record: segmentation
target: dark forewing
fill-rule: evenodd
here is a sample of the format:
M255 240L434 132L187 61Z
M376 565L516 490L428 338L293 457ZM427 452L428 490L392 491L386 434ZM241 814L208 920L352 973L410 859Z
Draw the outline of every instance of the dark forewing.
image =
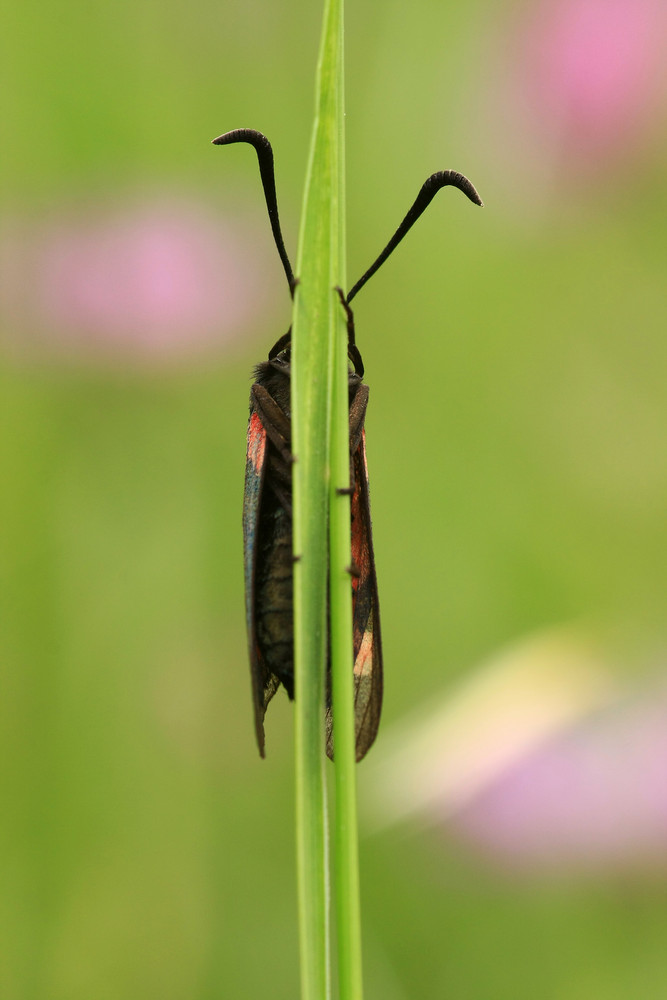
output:
M353 624L356 758L361 761L375 740L380 720L383 690L382 655L377 581L373 549L368 480L365 445L365 434L362 430L360 443L353 456L354 472L354 491L351 501L351 539L353 564L359 572L359 577L353 577Z
M255 614L255 584L257 552L262 495L267 463L267 431L254 405L251 396L251 410L247 434L247 446L243 517L245 587L246 618L257 742L261 756L265 756L264 718L267 706L280 681L266 666L257 641Z
M368 397L368 386L360 384L350 404L350 453L352 486L351 507L351 531L353 630L355 727L356 760L360 762L374 742L378 730L381 711L383 687L381 639L377 582L373 550L368 479L365 446L364 420ZM327 755L333 759L333 723L331 709L327 708Z

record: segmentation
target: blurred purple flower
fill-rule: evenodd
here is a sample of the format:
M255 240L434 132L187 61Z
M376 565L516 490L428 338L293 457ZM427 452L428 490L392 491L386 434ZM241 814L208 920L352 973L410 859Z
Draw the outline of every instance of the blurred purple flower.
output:
M266 297L264 270L243 226L197 204L173 198L113 211L98 209L84 215L63 216L41 225L15 225L0 246L4 275L3 305L12 345L43 352L70 350L76 355L98 354L152 359L178 357L225 345L244 335L257 316Z
M495 58L500 79L494 77L491 95L493 118L501 130L497 137L504 155L522 171L557 179L559 188L584 174L597 175L633 159L663 135L667 93L665 54L667 47L667 6L663 0L542 0L538 4L523 6Z
M631 697L621 690L591 642L576 634L559 630L532 637L505 651L473 674L435 710L383 738L383 750L365 776L372 824L382 826L412 817L428 817L465 844L510 867L531 871L635 870L644 866L667 873L667 689L646 690Z
M453 829L468 842L506 862L525 869L585 870L632 869L658 864L667 871L667 697L644 700L589 719L536 749L476 796L453 820Z
M533 68L536 85L536 103L560 128L564 144L576 153L598 155L623 144L649 123L656 100L665 48L665 9L660 0L560 0L545 23L537 26L535 41L537 52Z

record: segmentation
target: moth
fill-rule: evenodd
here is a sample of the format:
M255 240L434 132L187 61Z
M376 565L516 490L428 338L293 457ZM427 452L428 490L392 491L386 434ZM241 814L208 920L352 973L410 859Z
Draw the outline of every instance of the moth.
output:
M291 328L271 348L267 360L255 366L250 398L243 511L245 604L256 735L260 756L265 757L264 719L268 705L281 683L292 700L294 696L293 638L292 473L290 385ZM374 742L379 727L383 690L383 671L378 592L373 550L364 425L369 389L363 381L364 365L355 340L354 318L349 303L400 242L440 189L450 184L463 192L474 204L483 205L472 183L458 171L446 170L431 175L422 186L415 201L386 247L347 294L337 290L347 317L349 373L348 377L349 411L351 530L351 582L356 759L361 760ZM262 133L249 129L236 129L213 140L214 144L250 143L256 151L273 236L292 296L297 283L285 247L279 221L272 146ZM333 759L333 726L329 677L327 681L326 732L327 755Z

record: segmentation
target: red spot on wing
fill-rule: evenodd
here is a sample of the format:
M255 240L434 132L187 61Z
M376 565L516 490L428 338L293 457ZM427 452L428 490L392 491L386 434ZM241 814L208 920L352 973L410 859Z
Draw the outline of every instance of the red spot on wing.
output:
M354 456L354 490L351 499L351 552L355 573L352 580L353 620L355 660L355 674L363 646L364 652L362 659L370 671L372 665L373 645L372 606L373 602L373 567L370 517L368 507L368 493L365 448L365 436L362 432L362 439ZM359 669L363 669L363 664L359 663Z
M371 557L368 533L368 526L362 504L362 474L367 484L367 470L365 448L365 432L362 432L362 439L355 456L355 475L354 490L351 500L351 551L353 564L359 572L352 578L353 594L353 604L360 586L368 577L371 569Z
M253 469L257 472L262 468L264 460L266 444L266 431L257 412L253 411L249 420L247 436L247 456L252 465Z

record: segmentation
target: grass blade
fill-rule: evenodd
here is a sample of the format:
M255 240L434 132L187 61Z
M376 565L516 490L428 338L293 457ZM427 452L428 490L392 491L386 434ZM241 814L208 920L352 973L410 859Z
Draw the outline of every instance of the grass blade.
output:
M333 288L343 280L340 231L342 178L342 0L326 0L317 78L315 120L305 189L296 272L300 282L295 292L292 338L292 441L296 460L293 477L293 542L296 561L294 575L296 720L295 725L297 840L297 862L302 1000L322 1000L330 995L330 971L328 899L329 895L324 766L324 688L327 656L329 539L330 459L334 335L340 308Z

